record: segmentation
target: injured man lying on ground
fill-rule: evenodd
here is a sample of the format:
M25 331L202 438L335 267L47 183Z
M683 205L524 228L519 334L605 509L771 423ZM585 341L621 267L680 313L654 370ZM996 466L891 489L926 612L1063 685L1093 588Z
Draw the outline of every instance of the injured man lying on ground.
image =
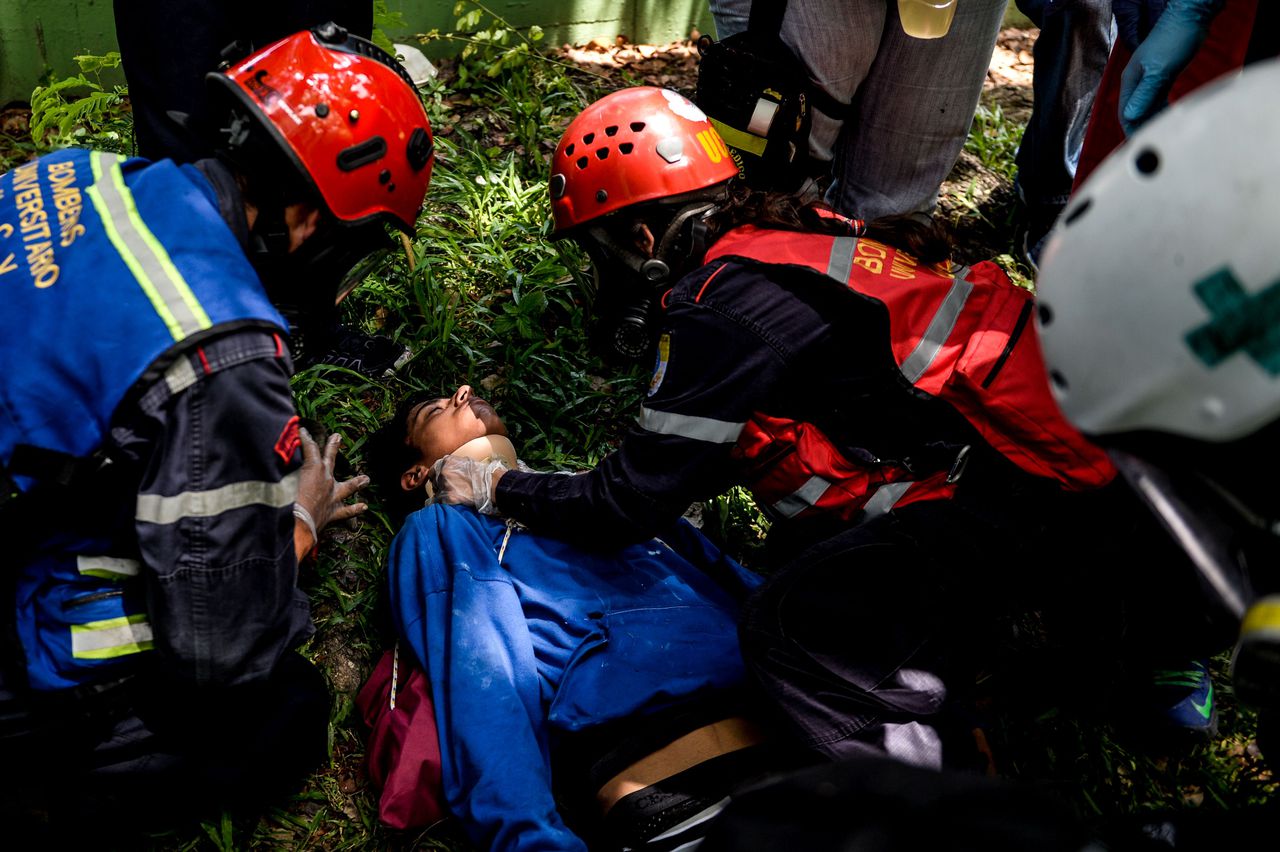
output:
M701 836L733 788L779 763L745 706L749 704L736 630L739 599L760 581L721 552L683 519L660 538L606 552L585 551L473 509L429 503L407 517L390 550L389 571L391 606L403 656L409 649L426 670L439 734L443 788L449 808L482 849L686 848ZM432 464L448 453L501 458L514 468L515 451L494 409L463 385L452 396L408 403L369 441L370 472L379 491L421 508Z

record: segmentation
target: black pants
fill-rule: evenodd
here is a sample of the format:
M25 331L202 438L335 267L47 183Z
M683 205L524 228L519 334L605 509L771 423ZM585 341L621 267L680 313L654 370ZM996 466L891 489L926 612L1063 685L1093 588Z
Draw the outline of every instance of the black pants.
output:
M191 819L216 815L221 808L256 807L292 792L325 757L330 700L323 675L301 656L288 654L267 683L225 690L193 690L139 679L100 694L55 704L33 704L30 696L0 687L5 723L0 736L0 811L8 821L24 822L36 831L62 835L85 831L100 837L137 830L170 827Z
M1083 849L1106 849L1115 852L1211 851L1256 848L1259 838L1274 837L1280 822L1280 803L1270 801L1258 807L1214 811L1201 810L1153 811L1084 822L1051 789L960 773L934 773L886 760L860 759L833 763L773 778L747 791L738 792L709 829L699 852L772 852L783 848L813 852L909 850L947 850L951 852L1076 852Z
M358 35L368 38L372 30L372 0L266 0L260 3L243 0L114 0L117 36L129 89L139 155L151 159L172 158L185 163L213 155L210 140L186 130L167 115L170 110L185 113L207 129L210 120L204 76L218 67L221 50L239 39L260 48L294 32L332 20Z
M1071 616L1084 654L1112 660L1121 653L1138 667L1205 657L1233 641L1229 620L1218 622L1202 603L1191 564L1126 488L1116 483L1100 492L1072 495L1036 487L963 488L956 500L911 505L842 532L808 549L772 577L746 604L741 629L743 652L749 667L805 746L831 759L889 754L913 764L941 767L949 734L967 737L969 727L947 714L957 689L967 684L993 645L992 624L1026 606Z

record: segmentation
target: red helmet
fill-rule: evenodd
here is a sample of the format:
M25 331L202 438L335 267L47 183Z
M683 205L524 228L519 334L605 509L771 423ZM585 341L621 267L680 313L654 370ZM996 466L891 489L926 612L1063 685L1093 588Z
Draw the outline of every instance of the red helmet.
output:
M587 107L568 127L555 151L549 187L556 235L610 213L638 203L670 197L713 186L736 176L739 171L721 138L700 108L674 91L652 87L633 87L609 94Z
M342 28L329 22L309 31L299 32L258 51L224 71L208 75L212 86L230 94L240 107L245 107L298 169L300 179L322 199L334 217L342 223L354 225L385 217L402 229L412 231L426 192L432 170L434 146L429 122L411 79L395 59L368 41L350 35Z

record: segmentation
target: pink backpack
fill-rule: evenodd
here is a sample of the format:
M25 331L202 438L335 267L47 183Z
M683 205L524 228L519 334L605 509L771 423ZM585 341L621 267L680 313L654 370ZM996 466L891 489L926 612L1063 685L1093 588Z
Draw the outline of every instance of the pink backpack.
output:
M367 742L366 760L368 776L375 789L379 791L378 809L380 822L394 829L417 829L426 827L449 815L441 776L441 756L430 684L424 672L409 655L400 655L398 646L385 652L356 698L357 706L370 732Z

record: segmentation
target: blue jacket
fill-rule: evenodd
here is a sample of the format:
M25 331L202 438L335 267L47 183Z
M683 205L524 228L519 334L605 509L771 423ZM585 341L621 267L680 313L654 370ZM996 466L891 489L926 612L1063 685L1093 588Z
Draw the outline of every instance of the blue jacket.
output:
M182 357L196 346L233 330L260 328L283 333L287 326L267 297L239 242L221 218L215 190L196 168L165 161L122 160L113 154L72 149L45 156L0 176L0 283L6 300L0 324L0 464L8 466L17 447L24 445L82 458L104 446L124 401L141 388L163 381L175 392L197 380ZM36 689L57 689L111 677L155 644L140 586L132 495L122 495L122 505L102 507L121 514L115 528L88 536L70 531L19 569L17 630L26 653L29 679ZM14 476L19 491L31 488L31 478Z
M736 632L737 605L704 569L717 564L748 589L760 580L727 558L683 520L664 540L654 539L609 553L587 552L514 526L458 507L434 505L411 515L392 545L389 570L393 608L400 634L424 665L432 687L441 743L443 782L451 810L460 817L473 840L484 848L523 850L581 850L586 846L562 824L553 799L548 740L553 731L571 731L676 705L697 694L739 686L745 677Z

